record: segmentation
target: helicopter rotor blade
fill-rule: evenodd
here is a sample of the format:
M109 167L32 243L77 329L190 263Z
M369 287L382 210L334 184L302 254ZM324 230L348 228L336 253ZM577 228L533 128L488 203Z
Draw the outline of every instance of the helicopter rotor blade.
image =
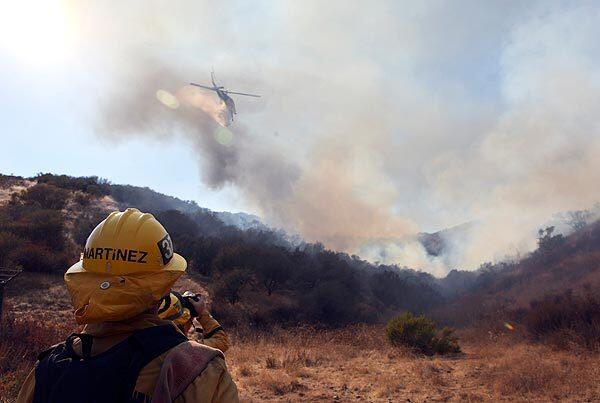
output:
M218 90L216 88L202 85L193 83L190 83L190 85L191 85L205 89L211 90L214 91Z
M245 93L229 91L227 89L226 91L222 91L228 94L232 94L239 95L255 97L259 98L262 96L258 95Z

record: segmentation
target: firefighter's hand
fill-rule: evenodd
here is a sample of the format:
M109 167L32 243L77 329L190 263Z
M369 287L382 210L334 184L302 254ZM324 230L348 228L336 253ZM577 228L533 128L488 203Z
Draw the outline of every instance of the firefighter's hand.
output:
M193 325L192 319L191 319L183 325L183 332L187 337L188 332L189 332Z
M204 313L207 312L206 302L204 300L201 295L197 295L194 297L189 299L190 302L194 308L198 316L200 316Z

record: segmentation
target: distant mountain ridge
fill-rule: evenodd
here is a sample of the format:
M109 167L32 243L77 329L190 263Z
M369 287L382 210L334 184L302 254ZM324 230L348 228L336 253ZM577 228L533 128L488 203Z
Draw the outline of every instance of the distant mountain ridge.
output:
M163 211L172 209L188 214L194 214L199 212L213 214L224 223L238 228L242 230L254 229L265 230L272 229L263 224L259 217L254 215L241 212L236 213L213 211L209 209L201 207L194 201L188 200L184 200L155 191L147 187L140 187L129 185L111 185L110 194L120 203L120 207L124 208L130 205L134 205L142 210L149 211Z
M448 247L448 241L457 237L464 237L467 232L474 226L474 222L469 222L461 224L452 227L443 229L432 233L423 232L418 234L418 239L430 256L442 256Z

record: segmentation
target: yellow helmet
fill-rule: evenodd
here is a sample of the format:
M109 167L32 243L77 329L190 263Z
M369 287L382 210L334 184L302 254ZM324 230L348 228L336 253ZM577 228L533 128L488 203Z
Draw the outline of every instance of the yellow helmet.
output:
M163 296L168 293L173 284L184 272L187 266L185 259L174 252L171 238L164 228L151 214L143 213L136 209L130 208L123 212L113 212L93 230L88 239L80 261L69 268L65 275L65 281L72 298L77 324L124 320L139 314L149 309Z
M188 308L184 306L183 298L177 293L171 291L168 295L162 298L159 305L158 314L160 318L173 321L177 325L183 326L185 324L192 318L192 314Z

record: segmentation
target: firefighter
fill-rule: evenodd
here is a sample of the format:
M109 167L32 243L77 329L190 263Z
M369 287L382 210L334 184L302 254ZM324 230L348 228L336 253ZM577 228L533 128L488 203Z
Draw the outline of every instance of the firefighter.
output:
M162 319L157 315L161 298L169 293L173 284L184 272L187 266L185 259L174 252L171 238L164 228L152 215L130 208L123 212L113 212L93 230L88 239L80 260L68 269L64 278L73 303L76 322L85 326L80 333L74 333L64 342L52 347L38 356L38 361L22 387L17 402L172 402L238 402L237 388L227 369L223 354L220 350L188 340L172 321Z

